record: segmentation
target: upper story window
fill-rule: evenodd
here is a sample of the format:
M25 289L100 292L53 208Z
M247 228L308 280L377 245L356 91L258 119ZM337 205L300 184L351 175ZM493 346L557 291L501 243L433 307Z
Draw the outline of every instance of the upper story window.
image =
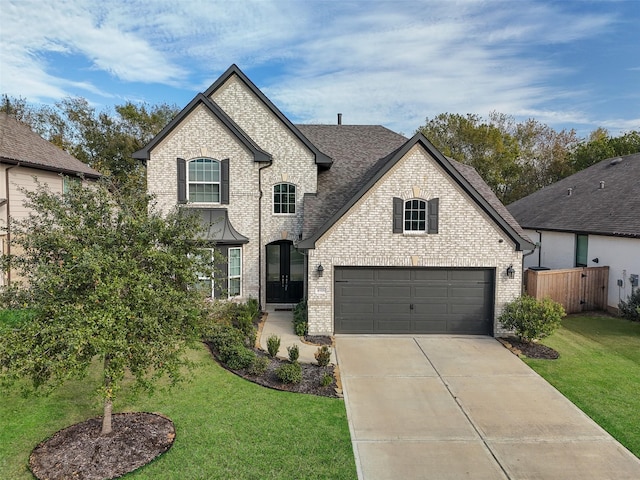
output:
M393 200L393 233L422 233L437 234L439 226L439 198L435 198L428 200L417 198L406 200L395 197Z
M412 199L405 202L404 209L404 231L415 232L426 232L426 221L427 205L426 201L419 199Z
M199 158L190 161L188 164L188 198L189 202L198 203L220 203L220 165L218 161L203 158Z
M187 161L181 158L177 158L177 183L178 203L214 203L229 204L229 159L218 160L206 158L197 158Z
M295 214L296 196L296 189L295 185L287 183L274 184L273 193L273 212L276 214Z

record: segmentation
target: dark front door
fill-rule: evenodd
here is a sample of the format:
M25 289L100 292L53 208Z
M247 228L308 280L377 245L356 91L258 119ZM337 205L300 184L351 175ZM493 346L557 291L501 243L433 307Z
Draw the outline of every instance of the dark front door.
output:
M290 241L283 240L266 245L266 275L267 279L266 286L266 297L267 303L296 303L300 301L303 295L304 275L304 256L296 250Z

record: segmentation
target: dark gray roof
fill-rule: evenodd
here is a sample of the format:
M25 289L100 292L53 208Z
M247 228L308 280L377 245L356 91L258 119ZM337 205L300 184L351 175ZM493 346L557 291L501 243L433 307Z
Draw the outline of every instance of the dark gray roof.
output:
M640 238L640 153L604 160L538 191L509 205L508 209L524 228L533 229L621 236ZM599 183L604 181L604 189ZM571 195L567 194L571 188Z
M233 227L228 218L228 213L226 208L220 208L208 209L204 208L196 209L191 210L197 210L201 217L201 220L204 230L200 240L205 240L213 242L218 245L238 245L247 243L249 239L240 233Z
M317 239L336 221L399 160L416 144L421 144L454 180L496 223L515 242L518 249L532 249L533 245L515 220L479 175L473 168L446 158L420 133L408 140L404 137L380 126L316 125L298 125L302 132L314 142L318 142L323 150L331 154L334 159L334 166L330 171L318 173L318 195L305 195L302 248L313 248Z
M308 237L329 219L341 207L352 198L368 179L372 171L372 167L383 157L398 148L406 142L406 138L382 126L370 125L297 125L298 129L312 142L334 159L331 170L318 170L318 195L306 195L304 201L303 239Z
M99 178L101 174L87 165L43 138L31 130L29 126L16 120L5 113L0 113L0 163L17 164L33 168L71 175L81 174L88 178Z

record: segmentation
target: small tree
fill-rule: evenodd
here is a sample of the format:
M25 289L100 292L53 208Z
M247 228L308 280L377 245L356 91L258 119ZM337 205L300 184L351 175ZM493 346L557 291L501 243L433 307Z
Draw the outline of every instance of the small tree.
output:
M198 318L202 311L203 297L194 286L199 272L211 272L213 260L198 254L198 245L193 242L201 228L197 218L178 210L164 218L152 210L140 210L138 200L112 195L113 187L101 183L87 187L75 184L66 194L54 194L40 184L34 192L22 191L26 197L25 205L33 211L25 220L11 223L12 250L21 254L3 259L5 268L12 268L24 280L4 290L2 294L6 306L28 310L29 314L18 325L0 332L0 381L8 385L23 377L30 380L27 393L45 386L52 388L73 377L83 377L96 357L102 362L102 380L98 390L104 404L102 434L110 433L112 405L126 372L131 373L137 387L151 391L157 378L168 376L173 384L181 379L185 350L198 336Z
M561 319L566 315L562 305L548 298L542 300L538 300L530 296L525 295L507 304L498 319L504 328L512 330L524 341L528 342L545 337L553 333L561 324Z

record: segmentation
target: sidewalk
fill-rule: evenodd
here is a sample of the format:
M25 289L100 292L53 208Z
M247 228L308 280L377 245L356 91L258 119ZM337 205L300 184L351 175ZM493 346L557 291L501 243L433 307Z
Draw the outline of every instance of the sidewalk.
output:
M288 354L287 347L294 344L298 345L300 354L298 359L302 363L316 363L315 356L318 346L304 343L294 332L293 327L293 311L276 311L273 307L269 306L265 309L266 318L261 332L258 332L260 347L267 352L267 339L272 335L277 335L281 340L279 352L277 356L287 360ZM332 351L331 358L331 363L336 365L335 348L331 347Z

